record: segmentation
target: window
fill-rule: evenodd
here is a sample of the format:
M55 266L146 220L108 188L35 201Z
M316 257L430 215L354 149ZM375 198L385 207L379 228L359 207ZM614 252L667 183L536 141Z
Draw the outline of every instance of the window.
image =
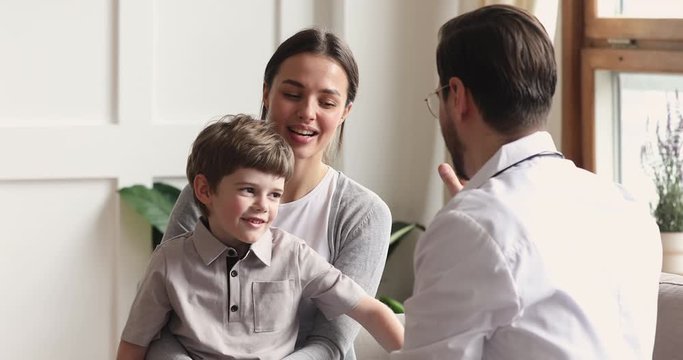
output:
M641 165L641 147L653 133L656 122L666 120L667 103L672 103L675 92L679 90L683 99L683 0L563 0L563 137L562 146L566 156L586 169L610 176L625 186L635 195L647 200L654 199L653 184Z

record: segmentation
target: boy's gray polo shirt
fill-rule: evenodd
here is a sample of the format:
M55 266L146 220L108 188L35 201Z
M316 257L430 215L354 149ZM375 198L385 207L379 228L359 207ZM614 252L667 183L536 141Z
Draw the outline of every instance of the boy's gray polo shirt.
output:
M301 298L311 298L328 319L347 313L355 307L365 293L363 289L331 265L301 240L277 228L270 228L250 249L244 258L238 261L232 269L228 269L227 247L213 236L200 220L194 231L162 243L153 253L146 273L139 289L122 336L125 341L142 346L148 346L168 320L170 329L193 357L213 358L219 355L228 355L237 359L280 359L293 351L298 329L297 309Z

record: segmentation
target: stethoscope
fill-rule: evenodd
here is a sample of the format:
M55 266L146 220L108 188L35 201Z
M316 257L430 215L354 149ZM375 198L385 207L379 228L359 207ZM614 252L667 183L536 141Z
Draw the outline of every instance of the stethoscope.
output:
M546 151L534 154L516 162L495 173L491 178L493 178L503 173L511 168L516 166L524 162L531 160L535 158L544 157L551 157L564 158L563 154L559 152L549 151Z

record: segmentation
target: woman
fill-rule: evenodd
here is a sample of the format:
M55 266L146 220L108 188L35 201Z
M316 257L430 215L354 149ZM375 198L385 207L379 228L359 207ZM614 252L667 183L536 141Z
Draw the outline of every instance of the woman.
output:
M372 295L376 292L385 263L391 226L391 215L387 206L378 196L326 164L326 153L335 146L335 139L340 147L344 124L351 110L359 82L357 65L349 48L336 35L315 29L299 31L279 46L266 66L264 77L262 118L271 122L292 147L295 155L295 172L286 185L275 226L290 232L301 238L342 272L353 279ZM359 328L356 323L345 317L328 322L309 300L299 307L300 327L296 350L286 359L351 359L355 359L352 344ZM199 213L189 186L183 191L175 206L164 240L194 228ZM157 359L180 358L167 347L172 340L166 334L158 346L153 343L150 352Z

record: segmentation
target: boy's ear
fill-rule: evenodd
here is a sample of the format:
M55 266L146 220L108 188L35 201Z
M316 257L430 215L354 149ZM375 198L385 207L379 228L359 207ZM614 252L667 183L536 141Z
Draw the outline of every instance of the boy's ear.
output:
M197 174L194 179L193 184L193 188L195 196L200 202L206 206L208 206L211 201L211 190L207 178L202 174Z

